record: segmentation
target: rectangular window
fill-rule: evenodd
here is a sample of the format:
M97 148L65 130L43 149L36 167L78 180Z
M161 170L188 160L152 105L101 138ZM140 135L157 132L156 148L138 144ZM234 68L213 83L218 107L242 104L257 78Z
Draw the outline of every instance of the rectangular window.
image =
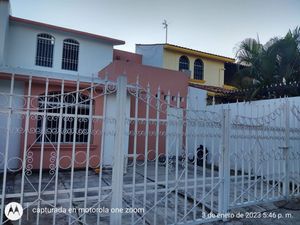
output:
M37 36L37 44L36 57L35 64L39 66L50 67L54 66L53 65L53 59L54 41L54 37L48 34L40 34L38 35Z
M45 117L45 128L43 128L43 117L41 114L38 118L37 129L37 136L38 142L42 142L43 129L45 134L44 142L50 142L54 143L58 142L59 135L61 135L61 143L72 143L74 138L75 121L77 123L77 127L75 137L76 138L75 142L80 143L85 143L88 141L89 129L89 117L88 117L90 109L89 108L90 101L87 97L83 95L79 95L78 100L77 115L77 119L75 115L76 113L76 93L66 94L63 96L64 100L62 111L62 121L61 132L59 132L59 127L60 103L60 93L53 93L47 97L47 103L45 96L39 96L39 112L44 113L46 110Z
M66 70L77 71L78 69L78 64L79 48L79 44L76 40L70 39L65 39L63 43L62 63L62 69Z

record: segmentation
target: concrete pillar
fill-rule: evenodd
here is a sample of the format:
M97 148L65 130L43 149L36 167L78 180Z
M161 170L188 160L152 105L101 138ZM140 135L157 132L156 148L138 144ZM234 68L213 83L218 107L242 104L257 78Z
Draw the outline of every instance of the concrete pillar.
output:
M9 27L9 22L10 8L10 4L9 0L0 0L0 66L6 65L5 64L5 51Z

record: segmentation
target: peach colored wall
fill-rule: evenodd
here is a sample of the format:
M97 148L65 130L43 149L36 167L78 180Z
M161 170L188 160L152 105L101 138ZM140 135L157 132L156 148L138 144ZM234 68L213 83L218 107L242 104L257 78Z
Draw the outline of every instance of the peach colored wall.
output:
M142 64L142 55L125 51L114 49L113 52L113 60L116 61L120 60L121 61L132 62L140 64Z
M146 88L146 87L149 82L152 95L155 96L157 92L158 87L160 87L161 93L161 99L163 102L163 96L167 94L169 90L171 96L177 96L178 92L185 100L179 106L185 109L186 105L186 100L188 85L188 76L184 73L177 71L170 70L147 66L129 62L115 61L99 72L99 76L103 79L106 74L109 80L116 80L119 75L123 74L127 75L128 83L135 83L138 75L139 81L142 87ZM144 154L145 148L145 135L137 136L137 154ZM150 158L154 156L156 139L155 135L150 135L148 141L148 151L153 150L149 155ZM138 118L146 118L146 105L144 101L139 100L138 109ZM165 135L159 135L159 152L160 154L165 152ZM130 135L129 140L129 153L133 153L134 145L134 135ZM134 117L135 109L135 99L132 95L131 100L131 117ZM149 117L155 119L156 117L156 110L150 106ZM166 119L166 108L165 106L159 114L160 119ZM157 126L153 124L149 126L149 132L155 132ZM145 131L145 124L138 124L138 131ZM166 125L160 124L160 132L166 132ZM130 126L130 130L134 132L134 125L133 122ZM171 105L176 105L176 101L171 101ZM138 157L138 159L142 160L143 156ZM150 102L154 106L155 102Z
M40 154L42 147L41 143L36 143L36 139L37 137L36 132L29 132L27 138L27 147L33 154L33 162L32 160L33 169L38 169L40 166ZM90 147L90 155L89 166L93 167L97 167L100 161L100 151L101 141L100 134L101 133L97 132L93 134ZM86 156L87 150L87 144L83 143L75 143L75 168L85 167ZM67 158L72 156L72 143L60 143L60 157L61 159L59 164L61 168L68 168L68 165L71 165L71 161ZM57 143L49 143L45 142L44 147L43 168L49 169L51 156L55 151L55 147L57 150ZM37 79L32 82L31 96L38 96L45 93L45 80L41 79ZM103 103L103 97L96 97L94 100L94 104L93 115L102 115ZM61 85L59 80L54 80L49 82L48 92L58 91L59 93L61 90ZM75 91L76 84L73 82L67 83L66 81L64 91L66 92ZM30 118L29 123L29 130L34 130L37 126L37 119ZM38 108L38 101L37 97L34 97L33 102L31 106L30 112L35 112ZM94 129L98 127L98 132L102 127L102 121L98 120L93 120L92 126ZM28 91L28 83L27 81L24 95L27 95ZM24 146L24 140L25 136L23 135L21 138L21 146ZM80 88L85 88L87 84L82 84ZM23 120L23 125L25 128L25 117ZM94 96L97 96L97 89L94 93ZM21 147L21 152L23 155L23 147ZM83 94L88 94L86 90ZM54 163L55 166L55 160Z
M104 78L107 73L109 80L116 80L118 76L123 74L127 76L128 83L135 83L138 76L139 78L139 82L145 89L149 82L152 93L156 93L159 86L162 92L166 94L170 89L171 95L177 95L178 92L182 96L186 96L187 94L188 81L189 79L185 73L177 71L148 66L131 62L118 61L114 61L102 70L99 73L100 78Z

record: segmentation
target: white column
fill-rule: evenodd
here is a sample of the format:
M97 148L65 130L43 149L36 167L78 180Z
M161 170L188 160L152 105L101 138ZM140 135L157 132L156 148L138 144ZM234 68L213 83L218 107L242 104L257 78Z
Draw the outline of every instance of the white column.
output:
M116 131L115 146L113 150L113 162L112 169L113 167L112 178L112 194L111 209L117 209L122 208L122 200L123 180L124 158L124 154L123 147L124 149L125 121L126 107L127 85L127 78L124 76L119 76L117 80L117 117ZM122 225L122 213L110 213L110 225Z
M219 190L219 213L226 213L228 212L229 204L230 174L230 154L229 150L230 126L230 118L229 109L223 109L223 113L222 132L222 142L220 155L219 178L221 180L221 184Z
M285 98L284 112L285 116L285 146L283 147L284 163L284 179L283 192L285 197L288 198L289 196L289 157L290 133L290 109L289 102L288 98Z
M7 43L8 34L9 30L9 22L10 8L10 4L9 0L0 0L0 30L1 28L0 37L0 66L3 65L1 66L5 65L6 61L5 54L5 47Z

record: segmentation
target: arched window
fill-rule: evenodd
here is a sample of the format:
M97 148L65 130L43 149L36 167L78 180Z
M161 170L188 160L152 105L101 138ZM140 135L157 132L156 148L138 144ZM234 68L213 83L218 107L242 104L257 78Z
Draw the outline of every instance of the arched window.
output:
M179 71L185 70L189 70L189 61L188 57L184 56L181 56L179 59Z
M78 69L78 65L79 47L79 42L75 41L77 40L69 39L65 39L63 43L62 63L62 69L67 70L77 71Z
M199 80L203 80L203 69L204 69L203 65L203 61L200 59L196 59L194 63L194 79Z
M49 34L42 33L37 35L37 43L36 56L36 60L35 64L39 66L50 67L52 67L53 63L53 54L55 38Z
M61 136L61 143L72 143L74 138L75 119L77 122L76 138L75 142L85 143L88 141L89 129L89 122L90 100L87 96L80 94L78 96L77 118L75 117L76 111L76 93L66 93L62 96L60 92L51 92L47 97L43 95L38 98L38 102L39 112L42 113L38 118L37 129L37 138L38 142L42 141L43 130L45 135L44 142L51 142L56 143L60 134ZM61 132L59 132L59 121L61 108L62 110L62 115ZM64 105L61 107L61 97ZM43 128L43 123L45 119L45 127Z

